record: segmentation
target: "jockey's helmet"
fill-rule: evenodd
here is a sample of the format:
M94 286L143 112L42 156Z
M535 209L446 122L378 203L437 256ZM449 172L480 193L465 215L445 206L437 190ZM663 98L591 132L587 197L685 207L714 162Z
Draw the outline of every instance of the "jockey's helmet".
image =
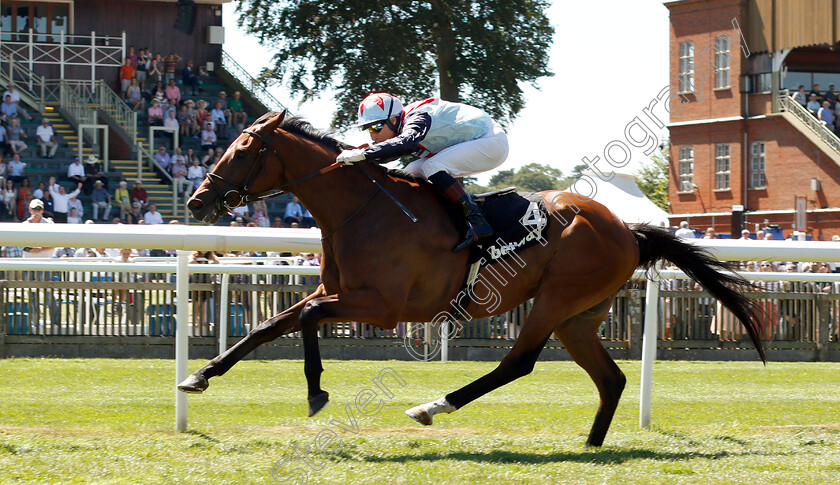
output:
M370 93L360 104L358 114L358 121L356 126L363 127L384 121L396 116L401 115L404 109L402 104L399 99L387 93Z

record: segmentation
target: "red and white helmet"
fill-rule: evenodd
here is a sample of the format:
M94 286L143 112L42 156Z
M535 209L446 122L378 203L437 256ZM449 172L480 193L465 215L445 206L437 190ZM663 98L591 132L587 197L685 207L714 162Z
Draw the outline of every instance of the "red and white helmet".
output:
M355 125L362 127L387 120L395 116L401 115L404 110L403 106L399 99L387 93L370 93L360 104L358 114L358 123Z

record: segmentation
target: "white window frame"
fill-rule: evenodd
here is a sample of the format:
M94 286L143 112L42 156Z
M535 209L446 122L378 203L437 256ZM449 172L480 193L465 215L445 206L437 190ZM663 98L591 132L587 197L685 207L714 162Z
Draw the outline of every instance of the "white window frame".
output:
M679 148L678 170L679 184L679 192L686 193L693 192L694 180L693 181L694 171L694 153L693 146L684 146Z
M730 87L730 66L731 62L730 49L730 39L728 35L724 34L719 34L715 40L715 89L724 89Z
M730 185L731 165L730 160L730 145L726 143L724 144L715 144L715 190L727 190L731 188Z
M686 93L694 92L694 59L695 47L694 42L689 41L679 43L679 72L678 76L679 86L679 92Z
M765 141L758 141L751 144L750 155L750 189L761 189L766 187L765 164Z

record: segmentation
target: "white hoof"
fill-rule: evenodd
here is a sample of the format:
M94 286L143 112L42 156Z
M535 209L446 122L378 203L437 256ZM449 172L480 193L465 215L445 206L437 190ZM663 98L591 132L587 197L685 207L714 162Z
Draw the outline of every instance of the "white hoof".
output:
M404 413L419 423L425 425L429 425L433 424L433 415L440 413L450 413L456 410L456 408L446 401L445 396L435 401L420 405L406 411Z

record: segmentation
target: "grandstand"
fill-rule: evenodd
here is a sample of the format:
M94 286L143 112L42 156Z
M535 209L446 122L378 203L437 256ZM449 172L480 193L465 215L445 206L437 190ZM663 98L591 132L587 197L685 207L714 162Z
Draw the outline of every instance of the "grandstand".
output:
M172 136L160 128L150 129L147 109L154 97L153 83L149 82L142 91L143 106L130 105L122 89L120 68L128 57L133 66L144 64L147 79L151 80L150 68L157 54L161 53L160 70L166 72L165 58L174 53L173 77L182 97L170 107L177 109L183 104L207 102L209 111L224 91L228 96L238 91L247 116L246 126L265 111L284 108L223 49L224 31L220 5L230 0L199 0L192 2L127 0L120 3L120 9L107 9L102 0L78 0L69 3L8 1L0 4L0 92L7 91L12 84L20 97L18 118L26 136L21 160L27 164L24 174L34 187L54 176L70 192L76 185L67 179L67 169L76 156L86 159L91 154L102 160L112 198L119 181L141 180L151 203L155 203L165 220L188 221L181 197L177 197L171 174L155 166L154 153L163 144L171 155L176 145L186 153L191 147L200 158L204 154L198 137ZM54 130L58 148L53 158L42 158L35 131L45 116ZM194 61L194 70L202 89L193 94L193 87L185 84L182 72L189 61ZM287 199L267 200L268 220L281 216ZM83 194L79 196L85 209L85 220L92 214L90 197ZM224 148L235 136L235 126L230 126L230 137L219 139L218 145ZM150 62L142 63L142 50L150 49Z

